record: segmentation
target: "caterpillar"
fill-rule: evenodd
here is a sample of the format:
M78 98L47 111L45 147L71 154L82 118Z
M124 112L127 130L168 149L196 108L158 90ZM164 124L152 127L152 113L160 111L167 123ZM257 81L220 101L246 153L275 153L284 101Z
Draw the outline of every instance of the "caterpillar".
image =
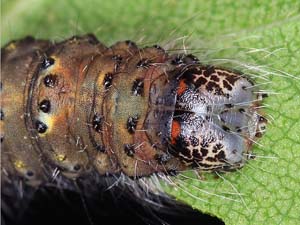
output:
M104 177L122 174L134 180L160 173L172 176L179 172L192 169L202 171L232 171L243 167L248 159L244 157L245 153L250 153L253 145L264 133L267 121L260 109L263 99L267 95L258 91L254 80L239 71L202 64L195 55L178 53L169 55L163 48L157 45L141 48L131 41L121 41L107 48L94 35L88 34L83 36L74 36L57 44L46 40L39 40L29 37L9 43L1 49L1 176L2 192L8 192L9 187L14 184L27 186L35 188L60 179L66 182L86 178L92 173Z

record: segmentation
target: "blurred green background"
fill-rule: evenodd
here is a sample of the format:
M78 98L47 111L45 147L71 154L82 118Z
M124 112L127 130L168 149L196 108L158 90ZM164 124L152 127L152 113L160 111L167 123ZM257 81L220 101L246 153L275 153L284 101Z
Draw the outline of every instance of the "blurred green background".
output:
M300 172L300 68L299 64L300 60L300 4L298 0L257 1L214 0L210 1L200 0L181 1L169 0L164 1L152 0L127 1L119 0L112 1L80 0L59 1L45 0L1 0L1 47L10 40L20 38L26 35L55 40L61 40L75 34L93 33L103 42L108 45L120 40L131 39L141 45L157 43L171 50L184 48L198 56L203 63L225 64L257 77L257 83L270 82L262 87L274 93L266 101L266 113L271 119L267 133L253 151L259 156L249 163L241 170L234 173L221 174L217 180L215 175L204 174L204 181L198 181L191 172L174 179L175 185L166 185L165 190L179 200L183 201L200 210L217 216L228 224L298 224L300 220Z

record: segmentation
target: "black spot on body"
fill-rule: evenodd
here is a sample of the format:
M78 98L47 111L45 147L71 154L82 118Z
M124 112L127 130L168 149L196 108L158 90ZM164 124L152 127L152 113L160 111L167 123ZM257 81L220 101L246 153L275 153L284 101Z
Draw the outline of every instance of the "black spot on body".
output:
M105 146L97 144L95 148L98 152L105 153L106 149L105 150Z
M132 157L134 156L135 152L134 145L129 144L125 144L124 146L124 150L127 155L127 156Z
M136 79L133 83L132 87L132 91L133 95L138 96L139 96L143 94L144 84L144 83L142 79Z
M36 130L37 128L38 133L45 133L48 128L47 125L42 122L38 120L37 120L35 124Z
M0 119L1 121L4 120L4 113L1 108L0 113Z
M44 99L43 101L39 103L39 108L42 112L47 113L49 112L51 108L51 104L49 100Z
M49 67L55 63L55 60L54 59L50 57L45 57L47 58L44 58L43 62L41 64L41 69L45 69Z
M127 129L129 133L133 134L135 132L138 120L138 116L133 116L135 117L129 117L127 121Z
M96 114L95 114L92 121L92 125L95 131L99 133L102 132L102 126L103 120L103 116Z
M74 171L79 171L81 168L82 167L78 164L77 164L73 167Z
M26 173L26 174L28 177L32 177L34 174L34 172L30 170L29 169Z
M105 75L104 79L103 84L106 90L107 89L110 87L111 87L113 78L113 74L109 73L105 74Z
M148 68L151 62L149 59L142 59L137 63L136 68Z
M50 74L46 76L45 77L43 81L44 81L44 84L46 87L53 88L56 86L57 86L58 82L58 80L57 76L58 75Z

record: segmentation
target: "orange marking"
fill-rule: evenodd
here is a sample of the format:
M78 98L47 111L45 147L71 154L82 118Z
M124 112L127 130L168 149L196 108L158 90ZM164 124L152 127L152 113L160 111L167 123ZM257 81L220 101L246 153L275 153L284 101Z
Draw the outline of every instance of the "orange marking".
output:
M178 121L174 120L172 122L171 138L171 142L174 146L176 143L176 138L180 135L181 129L180 123Z
M187 86L184 80L182 78L182 81L181 79L177 90L177 94L180 95L187 89Z

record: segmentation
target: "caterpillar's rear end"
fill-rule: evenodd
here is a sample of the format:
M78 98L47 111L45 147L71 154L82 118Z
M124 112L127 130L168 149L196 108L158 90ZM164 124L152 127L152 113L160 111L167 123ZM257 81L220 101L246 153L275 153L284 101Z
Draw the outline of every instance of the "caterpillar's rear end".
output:
M36 187L54 182L59 177L66 180L73 180L94 173L104 176L118 174L123 174L134 179L158 173L171 174L189 169L216 171L230 170L242 167L246 161L245 154L251 151L252 142L262 135L266 121L258 111L263 95L257 93L253 81L241 73L202 64L192 55L177 54L168 55L166 51L158 46L139 48L131 41L119 42L108 48L101 44L92 34L80 37L75 37L59 43L52 43L48 41L29 38L9 43L1 50L1 146L2 192L7 191L12 186L19 186L21 182L24 186Z

